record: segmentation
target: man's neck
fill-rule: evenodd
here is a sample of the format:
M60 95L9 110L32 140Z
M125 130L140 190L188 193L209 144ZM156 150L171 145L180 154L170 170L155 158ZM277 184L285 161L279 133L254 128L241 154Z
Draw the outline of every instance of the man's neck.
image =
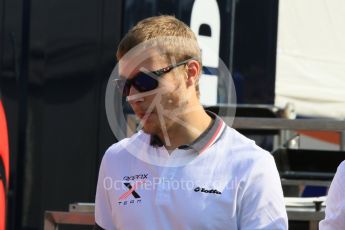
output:
M195 110L184 114L178 117L183 123L183 125L177 124L167 130L168 135L167 135L170 143L168 144L165 137L163 133L157 135L163 142L167 150L173 150L179 147L179 146L191 144L194 141L211 125L212 121L211 117L207 114L201 105Z

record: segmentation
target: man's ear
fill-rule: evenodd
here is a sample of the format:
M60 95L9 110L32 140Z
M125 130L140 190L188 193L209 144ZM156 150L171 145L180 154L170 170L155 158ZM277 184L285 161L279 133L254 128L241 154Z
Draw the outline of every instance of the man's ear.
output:
M200 75L201 70L201 66L200 63L195 60L190 60L192 61L188 62L187 71L187 79L186 84L187 82L187 87L192 86L194 86L198 79Z

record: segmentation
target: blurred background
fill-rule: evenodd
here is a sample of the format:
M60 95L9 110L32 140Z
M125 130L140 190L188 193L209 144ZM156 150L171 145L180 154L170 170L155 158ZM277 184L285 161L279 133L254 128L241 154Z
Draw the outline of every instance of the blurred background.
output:
M43 229L44 210L67 210L69 204L76 202L94 202L95 191L99 164L106 149L116 140L109 127L105 112L105 91L108 79L116 63L115 53L121 37L140 20L150 16L164 14L174 15L192 27L199 38L216 46L220 57L230 70L234 81L239 105L263 105L284 107L289 103L293 104L298 117L321 117L344 118L344 96L343 90L344 56L338 54L345 50L339 42L344 34L340 26L344 23L341 9L345 10L341 1L333 1L340 5L317 1L237 0L98 0L0 0L0 82L1 100L6 116L7 128L3 128L1 138L8 137L9 152L3 150L3 168L9 172L4 188L7 194L7 229ZM201 90L208 93L203 98L205 105L227 104L222 97L222 84L204 75L204 88L210 80L212 87ZM219 67L211 60L204 60L205 65L211 68ZM330 144L338 147L340 136L335 135ZM317 23L321 19L329 20L323 24ZM331 68L334 72L324 72ZM325 106L320 108L320 101ZM327 85L323 80L327 78Z

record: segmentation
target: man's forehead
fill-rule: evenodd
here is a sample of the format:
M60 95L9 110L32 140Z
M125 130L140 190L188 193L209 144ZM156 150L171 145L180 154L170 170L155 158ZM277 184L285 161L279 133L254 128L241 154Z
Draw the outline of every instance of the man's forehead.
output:
M125 56L119 60L118 67L119 65L119 71L120 75L128 75L133 72L138 72L141 68L145 68L151 70L164 67L161 65L167 63L166 58L165 56L157 52L154 52L150 51L152 52L148 52L145 54L131 55Z

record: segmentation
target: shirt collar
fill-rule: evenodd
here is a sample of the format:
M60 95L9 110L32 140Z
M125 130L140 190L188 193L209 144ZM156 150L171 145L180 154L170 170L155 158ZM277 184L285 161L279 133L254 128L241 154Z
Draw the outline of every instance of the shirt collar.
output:
M179 146L178 148L181 149L193 149L201 154L201 153L216 142L223 133L226 125L222 119L214 113L209 111L205 111L212 119L212 121L209 127L195 140L190 144L186 145ZM155 135L152 135L150 141L151 146L159 147L163 146L163 144L159 137Z

